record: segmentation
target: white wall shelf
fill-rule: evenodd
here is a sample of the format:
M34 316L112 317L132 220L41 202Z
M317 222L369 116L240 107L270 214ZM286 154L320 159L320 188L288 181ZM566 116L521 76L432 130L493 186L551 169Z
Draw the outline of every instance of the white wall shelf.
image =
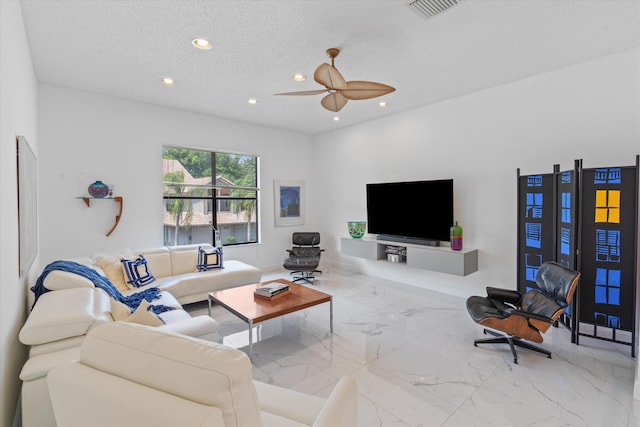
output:
M460 251L454 251L448 246L435 247L366 238L357 239L351 238L341 238L341 254L372 260L386 260L387 256L385 252L387 245L407 247L406 266L462 276L478 271L478 249L464 248Z

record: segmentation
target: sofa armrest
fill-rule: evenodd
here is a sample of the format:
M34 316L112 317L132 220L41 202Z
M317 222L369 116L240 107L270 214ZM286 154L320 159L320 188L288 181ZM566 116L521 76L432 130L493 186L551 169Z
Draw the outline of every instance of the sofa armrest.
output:
M29 358L23 366L19 376L22 381L32 381L46 376L52 368L69 363L76 362L80 359L80 346L74 347L59 351L40 355Z
M357 425L357 387L355 379L350 377L343 377L334 388L313 425L313 427L347 427Z
M35 345L42 344L76 336L84 335L96 321L95 292L94 288L79 287L75 288L46 292L38 300L19 333L20 342L26 345Z
M200 316L191 317L176 321L173 321L157 327L160 330L169 331L197 338L209 340L214 340L218 337L217 332L219 325L214 319L206 315L198 315Z
M260 408L267 415L263 415L263 421L273 420L275 422L267 425L278 425L283 423L282 419L288 420L305 425L317 427L351 427L357 425L357 389L355 379L344 376L337 384L328 399L303 393L254 380Z

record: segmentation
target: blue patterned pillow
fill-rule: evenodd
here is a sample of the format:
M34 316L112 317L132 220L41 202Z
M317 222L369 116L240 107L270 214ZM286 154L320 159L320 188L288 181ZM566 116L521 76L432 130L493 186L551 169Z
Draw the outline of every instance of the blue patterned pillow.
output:
M205 271L217 268L223 268L223 255L221 247L216 247L211 250L206 250L199 246L198 253L198 260L197 267L198 271Z
M147 261L142 254L139 257L133 260L129 260L124 258L121 259L126 280L129 285L134 288L141 287L155 281L155 277L151 273L148 268Z

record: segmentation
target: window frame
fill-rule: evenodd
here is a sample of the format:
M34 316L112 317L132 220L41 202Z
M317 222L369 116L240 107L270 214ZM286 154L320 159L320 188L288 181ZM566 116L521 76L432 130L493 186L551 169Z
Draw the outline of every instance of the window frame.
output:
M250 238L245 241L238 242L233 239L227 240L223 237L221 240L222 246L241 246L255 244L260 242L259 181L259 175L260 157L255 154L250 154L175 145L162 144L162 156L163 168L162 172L163 200L163 213L168 211L168 203L173 200L186 200L191 201L193 207L193 201L203 201L205 214L210 216L211 235L207 237L208 241L193 242L191 234L188 235L188 243L180 242L179 238L172 242L167 238L168 224L163 220L163 240L165 245L178 246L183 246L195 243L209 243L215 245L215 232L219 230L223 234L221 227L225 227L225 223L220 226L218 203L223 202L230 206L236 201L246 201L253 202L253 212L250 211L249 226L251 228L251 222L255 221L255 234L249 231ZM165 149L187 150L206 153L211 156L211 174L207 176L211 179L211 184L180 183L165 181L166 173L164 169L164 160L177 160L165 157ZM220 185L216 182L221 178L217 172L217 160L219 155L227 155L252 158L255 163L255 186L227 185ZM168 195L165 189L169 187L203 188L207 190L207 195ZM253 196L233 195L234 190L241 190L255 192ZM229 189L229 195L220 195L221 190ZM222 177L228 182L228 178ZM180 163L182 167L187 168Z

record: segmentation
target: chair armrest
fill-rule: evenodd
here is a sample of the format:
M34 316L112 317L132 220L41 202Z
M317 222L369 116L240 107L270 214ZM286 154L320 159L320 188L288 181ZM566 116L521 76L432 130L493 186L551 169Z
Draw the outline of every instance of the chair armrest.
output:
M541 321L548 323L552 323L555 321L554 320L546 316L518 309L509 309L504 312L510 315L518 315L529 319L533 319Z
M521 302L522 296L518 291L505 289L501 288L491 287L486 287L487 295L490 299L498 300L504 302L517 305Z

